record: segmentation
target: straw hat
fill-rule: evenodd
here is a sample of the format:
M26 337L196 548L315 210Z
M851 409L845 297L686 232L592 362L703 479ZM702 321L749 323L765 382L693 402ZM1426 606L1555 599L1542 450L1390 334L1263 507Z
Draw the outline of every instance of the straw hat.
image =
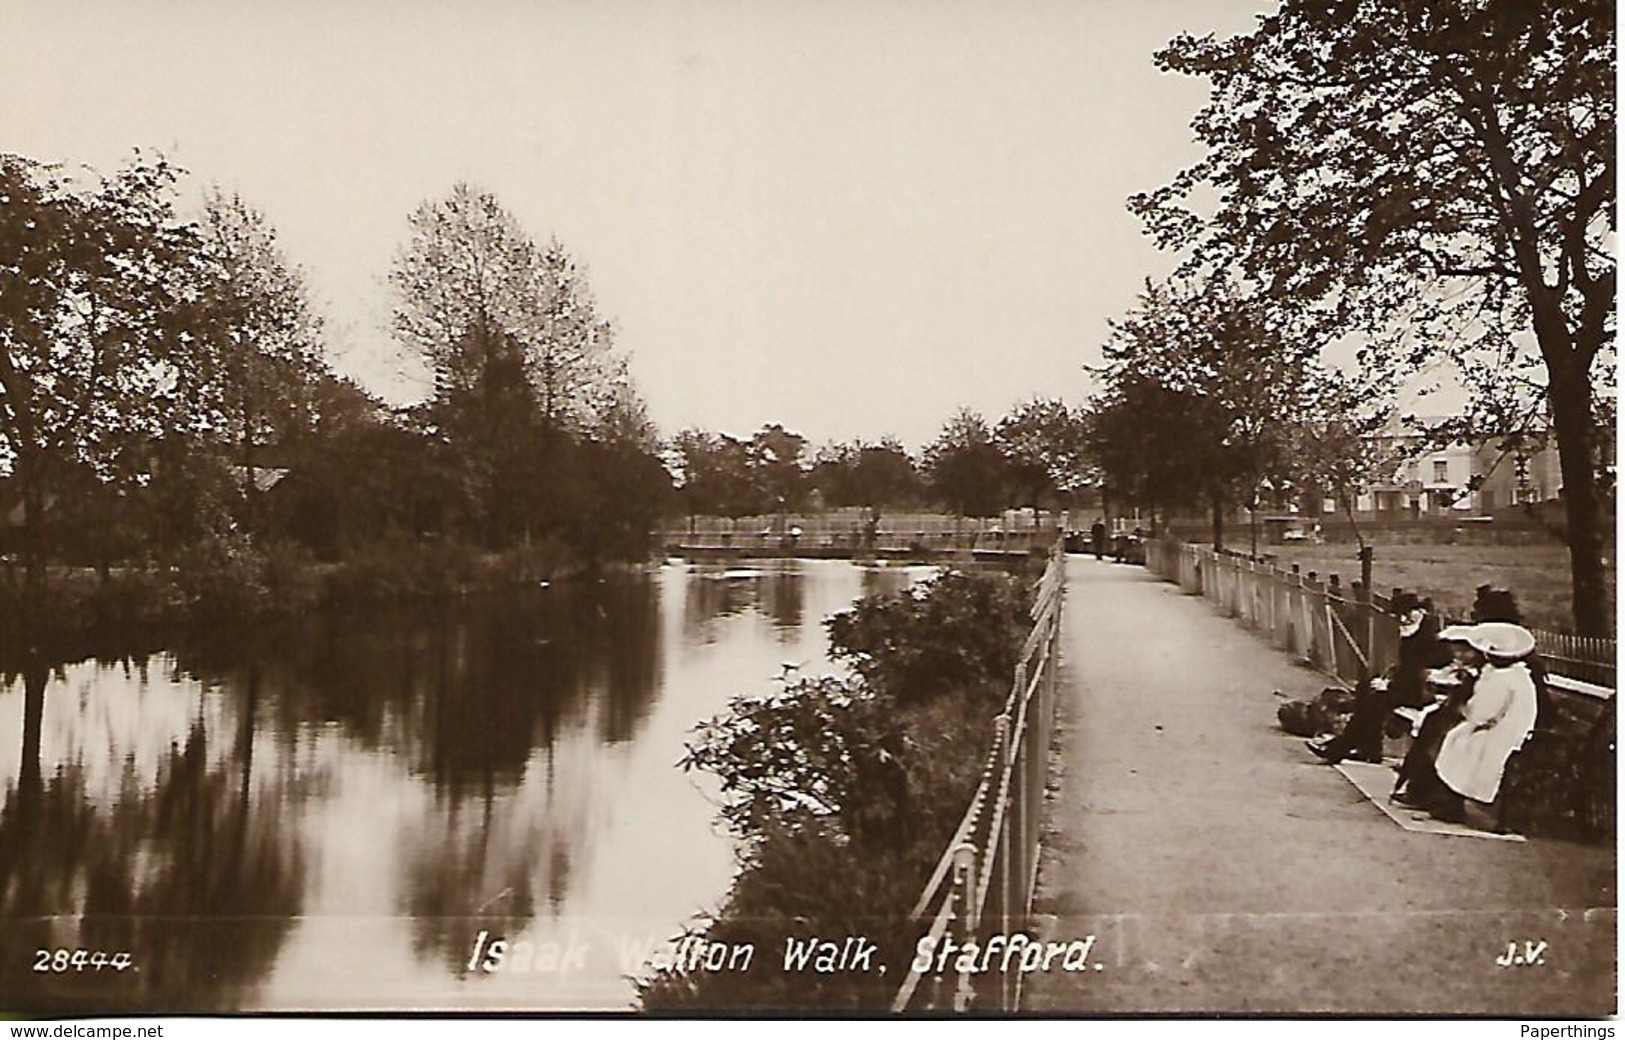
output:
M1472 645L1471 637L1476 626L1470 625L1452 625L1444 628L1437 634L1437 639L1442 642L1458 642Z
M1501 622L1485 622L1472 627L1466 639L1471 646L1488 656L1501 659L1517 660L1527 656L1535 650L1535 637L1522 626Z

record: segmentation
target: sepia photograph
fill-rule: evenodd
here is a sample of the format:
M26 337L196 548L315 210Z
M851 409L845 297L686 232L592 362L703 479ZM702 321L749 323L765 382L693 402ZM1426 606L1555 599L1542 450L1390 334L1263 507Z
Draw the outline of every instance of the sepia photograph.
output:
M1616 789L1616 16L1609 0L86 0L0 3L0 1018L11 1036L92 1036L29 1022L111 1018L157 1038L169 1019L260 1016L300 1029L342 1016L1175 1020L1509 1020L1505 1036L1607 1040L1618 1005Z

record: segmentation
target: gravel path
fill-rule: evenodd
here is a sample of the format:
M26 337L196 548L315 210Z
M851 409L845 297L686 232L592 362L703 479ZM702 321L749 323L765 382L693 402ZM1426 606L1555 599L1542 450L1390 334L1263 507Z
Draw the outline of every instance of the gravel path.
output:
M1617 1010L1615 849L1537 839L1519 843L1406 832L1275 725L1276 689L1297 697L1313 695L1325 682L1197 598L1141 569L1075 556L1069 562L1058 766L1035 907L1044 937L1062 941L1095 934L1091 971L1044 971L1028 977L1024 1003L1028 1011L1095 1013L1467 1013L1505 1015L1600 1015ZM1512 944L1539 955L1533 965L1499 966Z

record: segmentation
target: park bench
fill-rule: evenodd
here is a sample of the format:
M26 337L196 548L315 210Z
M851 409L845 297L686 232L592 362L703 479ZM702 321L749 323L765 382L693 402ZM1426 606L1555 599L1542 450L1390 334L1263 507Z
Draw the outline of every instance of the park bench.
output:
M1615 691L1609 687L1557 674L1548 674L1546 680L1549 691L1569 694L1600 702L1605 702L1612 699ZM1393 708L1393 714L1414 725L1421 714L1421 709L1402 705Z
M1557 674L1547 674L1547 686L1555 691L1560 691L1590 698L1600 701L1606 701L1613 698L1614 690L1609 687Z
M1554 796L1547 793L1554 783L1578 783L1580 788L1555 800L1573 807L1578 823L1592 834L1613 834L1612 778L1613 688L1557 674L1547 674L1547 691L1553 696L1557 717L1531 735L1530 741L1507 763L1509 796L1497 805L1497 829L1527 830L1543 803L1549 812ZM1392 714L1406 721L1407 733L1421 715L1421 709L1397 705Z

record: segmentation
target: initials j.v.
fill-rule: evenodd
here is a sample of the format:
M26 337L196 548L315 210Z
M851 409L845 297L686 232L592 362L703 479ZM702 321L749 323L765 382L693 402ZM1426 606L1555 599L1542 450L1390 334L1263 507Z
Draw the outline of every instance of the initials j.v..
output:
M1496 964L1501 967L1538 965L1544 963L1544 955L1548 947L1547 941L1538 941L1524 940L1521 950L1517 941L1509 942L1506 953L1496 960Z

